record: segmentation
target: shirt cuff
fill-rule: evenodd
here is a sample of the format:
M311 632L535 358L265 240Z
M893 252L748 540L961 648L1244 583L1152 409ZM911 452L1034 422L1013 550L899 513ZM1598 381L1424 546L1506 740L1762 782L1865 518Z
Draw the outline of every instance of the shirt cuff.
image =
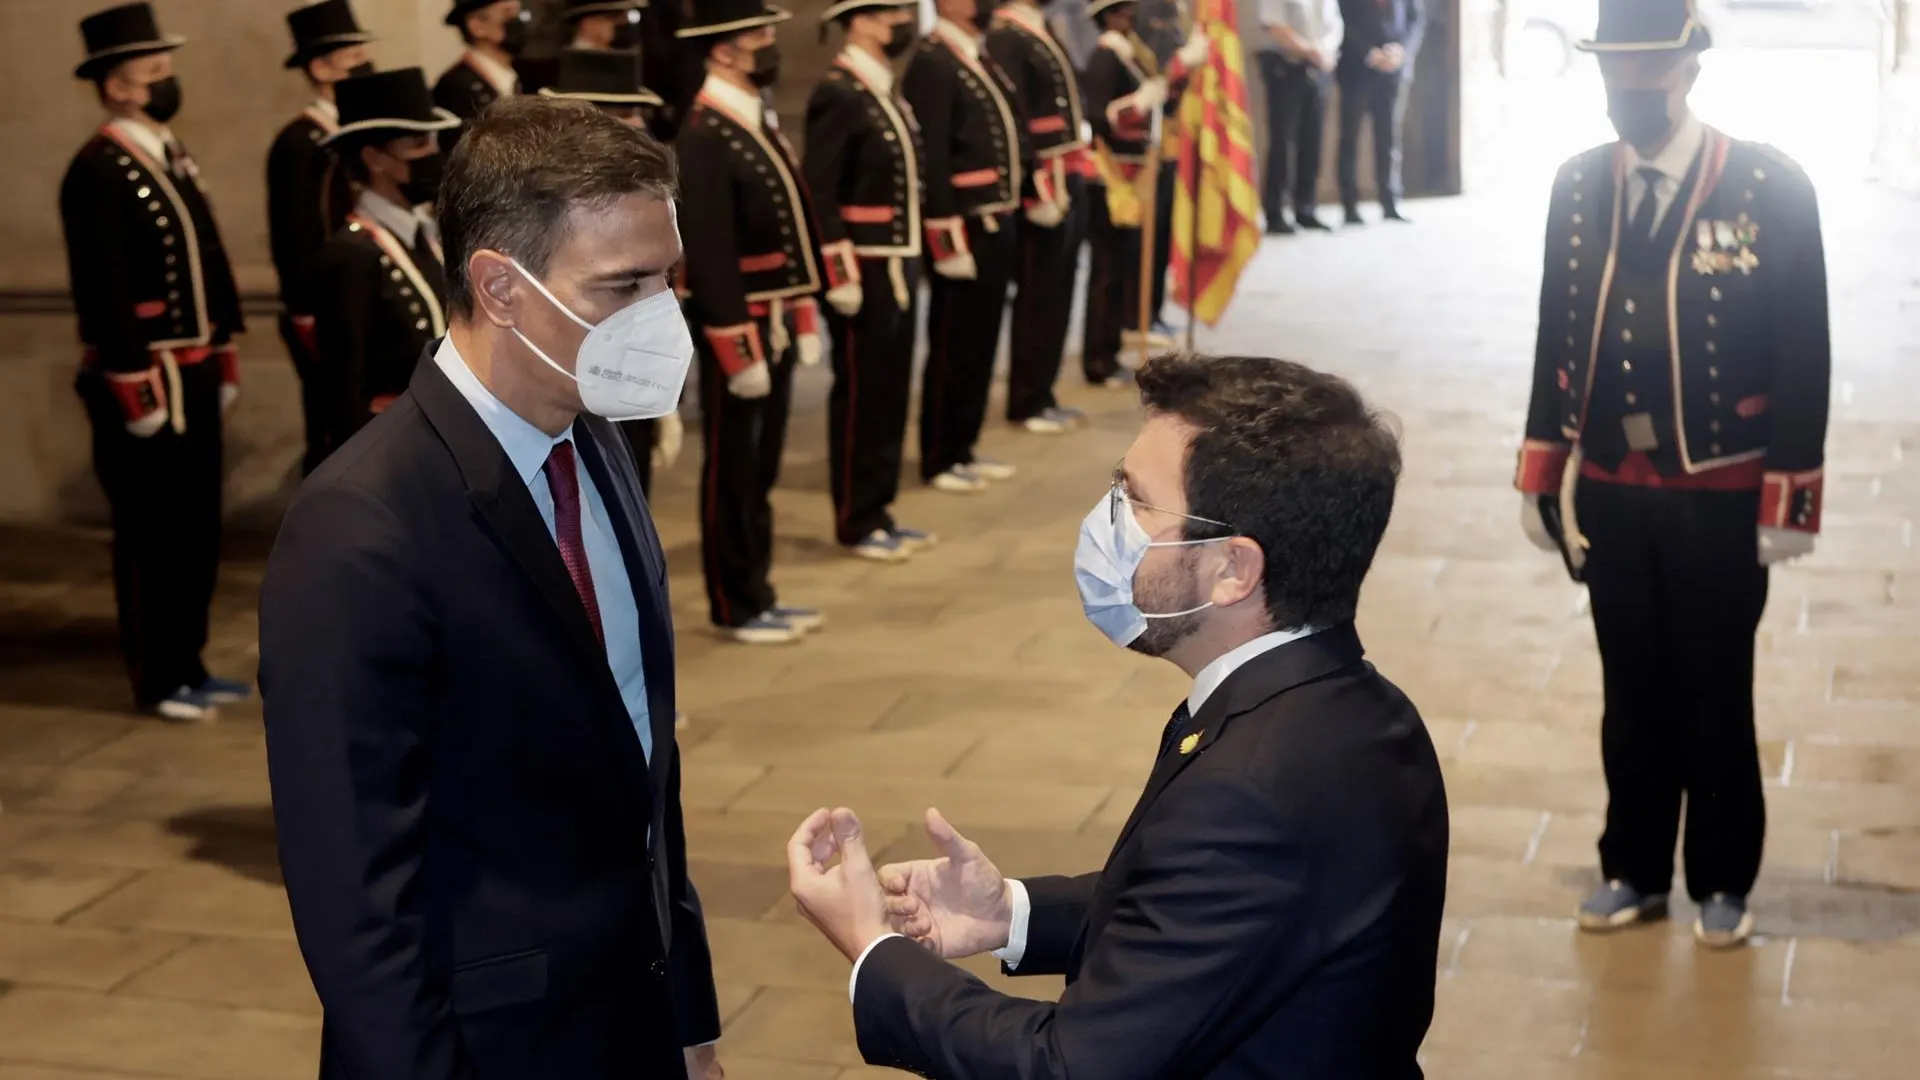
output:
M854 963L849 981L849 995L850 1003L854 1002L858 976L865 960L877 945L888 939L903 936L897 933L889 933L877 937L866 946Z
M1003 963L1009 971L1015 970L1023 958L1027 944L1031 911L1030 899L1024 884L1017 880L1008 880L1011 904L1011 915L1008 944L1004 948L993 951L992 955Z

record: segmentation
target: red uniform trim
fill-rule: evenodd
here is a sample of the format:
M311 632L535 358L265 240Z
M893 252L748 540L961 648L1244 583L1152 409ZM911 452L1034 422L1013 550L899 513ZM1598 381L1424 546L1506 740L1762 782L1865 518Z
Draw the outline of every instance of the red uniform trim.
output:
M954 174L949 183L956 188L970 188L991 186L997 183L1000 177L999 171L994 168L984 168Z
M759 328L753 321L726 327L704 327L703 331L724 373L730 376L738 374L765 360Z
M1824 474L1822 469L1799 472L1765 471L1762 476L1759 524L1763 526L1817 533L1820 528L1823 497Z
M1520 450L1515 485L1521 492L1538 495L1558 493L1562 487L1566 463L1572 447L1565 443L1554 443L1537 440L1526 440Z
M151 367L138 373L108 373L105 381L121 408L123 416L129 421L141 420L165 409L166 393L158 368Z
M792 316L792 328L796 335L817 335L819 331L819 307L814 299L808 297L798 299L792 302L789 308Z
M927 220L926 234L929 257L936 261L957 255L970 254L964 220L958 217Z
M1763 467L1758 459L1705 470L1697 473L1662 476L1645 453L1635 451L1627 454L1617 469L1609 471L1591 462L1583 462L1580 473L1582 479L1633 486L1671 490L1713 491L1751 491L1761 486Z
M843 285L860 283L860 274L853 245L850 239L822 246L820 250L829 289Z
M158 300L137 303L134 308L134 313L138 319L154 318L165 315L168 309L166 301Z
M888 224L899 214L897 208L891 205L877 206L861 206L843 205L840 209L840 216L844 221L854 224Z
M787 264L788 258L784 252L774 252L768 254L745 256L739 259L739 268L744 272L763 272L777 269Z
M1038 117L1030 121L1028 125L1031 134L1047 134L1066 131L1067 125L1067 118L1063 115L1055 115Z

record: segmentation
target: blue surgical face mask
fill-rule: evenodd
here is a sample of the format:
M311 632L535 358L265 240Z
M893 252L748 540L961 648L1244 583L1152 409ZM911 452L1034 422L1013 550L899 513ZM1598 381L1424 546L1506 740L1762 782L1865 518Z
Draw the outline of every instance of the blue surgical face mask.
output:
M1087 619L1118 646L1128 647L1146 631L1147 620L1179 617L1194 614L1214 606L1211 601L1182 611L1158 613L1143 613L1134 602L1134 579L1149 550L1159 547L1188 547L1221 542L1232 537L1154 542L1137 520L1132 503L1117 485L1085 517L1075 555L1075 577ZM1225 529L1232 528L1205 518L1174 514L1189 520Z

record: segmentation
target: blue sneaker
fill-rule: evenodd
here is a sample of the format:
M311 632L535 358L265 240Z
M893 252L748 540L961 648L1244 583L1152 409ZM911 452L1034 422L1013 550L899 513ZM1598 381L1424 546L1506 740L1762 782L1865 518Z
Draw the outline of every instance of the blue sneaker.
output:
M217 702L207 695L197 690L183 686L154 706L155 713L166 719L181 722L201 722L211 720L217 716Z
M824 613L817 609L776 604L768 614L774 618L788 623L805 634L825 628L826 620Z
M938 544L937 536L931 533L901 526L896 524L889 531L890 535L909 552L932 548Z
M791 623L775 616L771 611L738 626L723 628L722 632L737 643L760 645L793 643L801 639L803 632Z
M1071 428L1082 426L1087 422L1087 414L1082 410L1066 406L1057 406L1044 413Z
M876 529L864 539L848 548L849 554L873 561L895 563L904 561L910 557L910 551L902 539L885 529Z
M1747 909L1746 898L1723 893L1715 893L1701 905L1693 930L1696 940L1705 947L1716 949L1731 949L1743 945L1752 932L1754 921Z
M197 687L193 691L216 704L235 704L246 700L251 697L252 689L248 684L210 676Z
M1644 922L1665 918L1668 912L1668 896L1664 894L1643 894L1623 881L1605 882L1580 906L1577 922L1581 929L1591 932L1605 932Z

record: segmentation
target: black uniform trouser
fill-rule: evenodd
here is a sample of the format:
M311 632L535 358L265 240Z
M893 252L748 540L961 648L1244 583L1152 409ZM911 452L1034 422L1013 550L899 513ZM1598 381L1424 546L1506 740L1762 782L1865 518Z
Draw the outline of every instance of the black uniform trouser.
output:
M1142 229L1114 224L1109 213L1106 185L1096 184L1087 186L1089 271L1082 336L1082 368L1088 382L1098 384L1119 372L1123 328L1137 328Z
M828 307L834 381L829 398L829 468L838 542L855 545L876 530L890 530L895 524L889 510L897 495L910 402L915 347L918 259L900 259L906 302L901 304L886 258L859 259L863 298L859 312L849 319Z
M791 343L780 356L768 356L772 390L767 396L754 399L737 397L728 390L728 380L704 334L695 334L700 367L699 392L703 422L703 457L700 496L702 562L711 621L719 627L739 627L773 608L777 599L770 580L774 543L774 526L770 495L778 480L790 408L795 351ZM763 343L770 342L770 323L763 317L754 319Z
M658 420L634 420L621 422L618 426L624 433L633 456L643 496L651 498L652 488L653 448L655 443Z
M120 643L137 707L149 708L180 689L198 687L208 677L201 655L208 639L209 614L220 558L222 499L222 438L219 363L212 360L180 367L185 432L177 434L169 424L145 439L127 432L124 412L99 372L83 371L75 382L91 423L95 473L109 501L113 529L112 554Z
M1340 91L1338 159L1338 178L1344 207L1351 212L1359 205L1359 188L1357 158L1359 133L1363 120L1371 124L1375 183L1383 210L1396 210L1401 193L1401 140L1406 92L1412 76L1411 62L1397 72L1380 72L1359 63L1343 63L1336 72Z
M303 331L295 327L292 315L282 314L278 321L279 332L295 368L300 384L301 403L306 442L302 462L302 475L310 475L342 440L337 406L338 392L328 380L328 375L315 348L312 328Z
M1296 216L1312 216L1316 209L1328 83L1326 73L1308 64L1293 62L1276 53L1262 53L1260 61L1266 94L1269 149L1267 168L1262 187L1264 209L1269 229L1281 223L1287 195L1291 194Z
M1587 481L1577 491L1577 522L1591 544L1585 571L1604 674L1603 763L1610 793L1605 828L1599 847L1603 875L1652 894L1669 891L1684 795L1686 879L1689 893L1697 902L1717 892L1746 896L1759 873L1766 814L1754 722L1753 686L1755 636L1767 595L1768 573L1757 561L1758 492L1671 491Z
M1161 321L1165 299L1172 244L1173 208L1178 178L1178 162L1161 162L1156 189L1155 230L1151 291L1148 311L1150 322Z
M1006 416L1017 424L1056 406L1053 390L1061 364L1070 323L1079 249L1082 242L1087 201L1086 186L1081 178L1070 174L1066 183L1070 204L1065 219L1051 230L1022 219L1018 226L1018 253L1014 272L1017 292L1013 303Z
M1003 213L991 218L993 228L977 214L966 218L967 237L978 275L971 281L931 276L928 324L928 353L923 379L920 421L921 476L928 481L957 465L970 463L986 414L1001 332L1004 325L1015 244L1013 214Z

